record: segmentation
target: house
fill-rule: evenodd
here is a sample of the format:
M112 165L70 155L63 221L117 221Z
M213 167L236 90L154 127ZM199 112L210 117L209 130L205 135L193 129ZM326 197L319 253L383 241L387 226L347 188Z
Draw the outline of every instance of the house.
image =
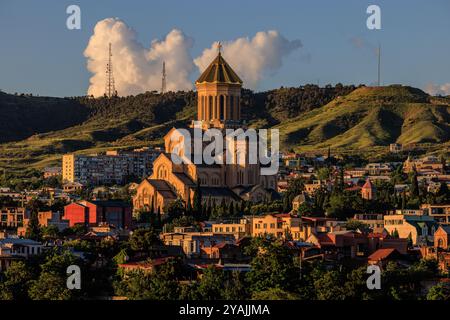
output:
M203 258L215 259L219 259L223 261L237 261L243 259L243 254L240 249L236 244L223 242L215 245L211 247L203 246L201 249L201 254Z
M211 231L214 233L227 234L231 234L237 239L247 236L251 235L251 220L247 218L242 218L236 221L230 220L229 221L213 222L211 224Z
M398 153L402 152L403 149L402 144L396 143L391 143L389 146L389 151L392 153Z
M434 218L437 222L441 224L450 225L450 204L423 204L421 207L422 211L423 209L424 214L428 215Z
M367 200L371 200L375 199L376 193L376 189L375 187L370 180L371 179L367 179L365 183L361 189L361 196L362 198Z
M63 214L59 212L46 211L44 212L38 212L38 217L39 225L42 226L53 226L57 227L59 231L63 231L65 229L69 228L69 221L67 220L62 219Z
M210 232L197 232L174 232L162 233L160 237L164 244L170 246L178 246L182 248L184 253L187 258L198 258L202 256L202 249L204 252L204 248L209 248L221 243L235 243L236 241L235 237L231 234L217 234Z
M23 207L5 207L0 210L0 227L10 227L15 228L23 226L24 219L28 218L28 211Z
M384 227L384 223L383 214L369 214L366 213L362 214L355 214L353 219L363 223L369 227L374 233L380 233L383 231Z
M380 233L371 233L367 234L368 244L369 253L372 253L379 249L384 248L392 248L397 250L401 254L406 255L408 252L408 239L404 238L395 238L388 234L386 230L384 230Z
M3 271L7 269L13 261L15 261L23 259L27 259L31 256L37 255L42 253L43 249L43 245L39 242L28 239L12 238L5 238L0 240L0 271Z
M325 258L339 260L343 258L351 258L362 257L366 255L368 251L367 242L367 237L363 234L353 231L335 231L333 232L326 232L312 233L306 240L306 242L313 244L315 248L318 248Z
M264 236L269 235L279 239L283 238L285 239L290 236L295 240L298 240L300 230L301 218L287 213L288 214L269 214L262 216L258 216L252 217L252 237Z
M48 179L52 177L56 177L61 176L62 172L62 168L60 167L45 167L43 171L43 175L44 179Z
M384 227L388 233L392 234L397 233L399 238L407 238L411 239L413 245L426 244L433 241L434 233L438 227L438 225L435 220L431 217L426 215L413 215L396 214L392 215L384 215Z
M304 185L304 189L307 194L311 196L313 196L316 191L320 189L324 189L329 190L331 189L331 184L324 180L314 180L310 183L305 183Z
M309 193L303 192L302 193L298 195L295 197L294 198L292 202L292 212L295 213L297 212L301 204L302 205L304 203L312 205L311 204L313 203L312 200L308 194Z
M63 191L66 193L73 193L78 192L84 189L84 185L78 182L69 182L64 184L63 185Z
M419 174L432 170L438 173L444 173L444 165L443 161L441 161L435 156L427 156L420 159L413 159L409 156L403 165L403 170L406 174L414 170Z
M448 251L450 248L450 226L444 226L440 225L434 234L434 247L443 250Z
M143 261L132 262L128 262L120 264L118 264L118 268L123 271L125 275L129 273L136 272L150 273L154 272L156 268L160 266L165 264L172 259L174 259L174 257L162 257L160 258L150 259Z
M64 207L64 219L69 221L70 228L76 224L83 224L91 226L95 226L104 223L115 226L118 228L127 229L131 228L132 224L132 207L127 203L120 201L89 201L86 200L72 203Z
M379 249L373 253L368 257L368 264L373 265L377 265L381 268L384 269L387 264L390 261L398 260L402 258L400 254L396 249L392 248L381 248L383 249Z

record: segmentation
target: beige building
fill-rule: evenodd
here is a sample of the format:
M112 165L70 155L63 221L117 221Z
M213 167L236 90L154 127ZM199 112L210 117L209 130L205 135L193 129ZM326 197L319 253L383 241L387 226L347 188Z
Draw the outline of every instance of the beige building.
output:
M252 237L254 237L270 235L276 238L283 239L291 237L294 240L300 240L302 236L303 229L301 223L301 218L288 214L270 214L263 216L256 216L252 218Z
M398 233L399 238L411 238L413 245L417 245L426 244L433 241L434 234L438 227L438 225L432 217L424 215L419 216L415 215L404 215L397 214L393 215L384 215L384 228L389 234Z
M191 258L201 257L202 248L207 247L213 247L218 244L223 243L235 243L235 237L231 234L218 234L211 232L176 232L179 230L175 230L175 232L167 233L162 233L160 237L164 244L170 246L177 246L181 247L186 257Z
M242 218L238 221L222 222L215 222L211 224L211 229L213 233L227 234L231 234L237 239L241 238L245 236L251 236L251 219L246 218Z
M225 161L221 164L195 164L180 160L189 155L186 145L194 153L197 146L191 138L190 144L185 139L186 130L192 138L210 128L216 129L224 136L226 129L246 128L241 125L241 111L240 98L242 82L220 53L196 81L198 95L197 118L189 129L179 129L173 128L164 136L165 152L159 155L153 164L153 174L141 182L133 199L134 210L139 210L151 207L158 208L164 213L167 205L179 197L186 202L192 199L198 182L201 189L202 198L204 202L210 200L218 205L223 199L227 202L238 202L244 199L255 202L259 202L272 197L277 193L277 175L261 175L260 164L249 164L250 147L247 141L233 143L229 151L233 161ZM201 143L199 148L203 151L207 144Z
M432 217L439 223L445 225L450 225L450 204L441 204L443 205L435 204L437 205L429 204L423 204L421 207L422 211L423 209L424 214L428 215Z
M441 160L434 156L429 156L419 159L413 159L409 156L403 165L403 172L408 173L415 169L418 173L434 172L433 171L440 173L444 173L444 165Z

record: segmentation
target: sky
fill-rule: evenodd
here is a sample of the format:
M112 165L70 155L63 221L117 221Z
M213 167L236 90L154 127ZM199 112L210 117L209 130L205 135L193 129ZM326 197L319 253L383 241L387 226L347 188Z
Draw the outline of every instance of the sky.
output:
M160 77L160 61L167 58L171 67L167 77L173 88L186 89L197 77L214 50L214 42L223 41L225 58L243 73L249 87L258 91L286 86L298 86L310 83L322 85L340 83L374 85L377 77L376 47L381 43L382 59L381 81L383 85L394 84L412 85L436 93L450 93L450 0L419 1L415 0L377 1L352 0L334 1L317 0L313 1L285 0L272 1L256 0L215 2L203 0L126 1L110 0L85 1L45 0L38 1L0 0L0 90L11 93L20 92L52 96L77 96L100 90L103 82L106 47L99 53L97 43L102 49L105 39L100 32L110 35L117 22L125 29L115 47L113 65L118 84L123 94L155 89ZM381 30L369 30L366 25L367 16L366 9L373 3L381 8ZM66 7L75 4L81 8L81 30L68 30ZM181 42L173 47L168 46L168 36L174 30L179 30L178 38ZM161 50L152 47L153 39L159 39ZM94 37L94 26L103 23L104 29L98 31ZM252 41L260 31L260 42ZM175 47L180 53L166 52ZM134 30L131 37L126 28Z

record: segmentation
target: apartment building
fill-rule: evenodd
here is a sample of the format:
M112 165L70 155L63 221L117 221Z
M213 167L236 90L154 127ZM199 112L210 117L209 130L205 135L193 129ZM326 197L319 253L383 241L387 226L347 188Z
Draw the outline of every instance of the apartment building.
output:
M242 218L237 221L229 221L213 222L211 225L211 231L214 233L227 234L231 234L237 239L241 238L245 236L251 236L251 223L250 219L246 218Z
M434 220L440 224L446 225L450 225L450 204L435 204L437 205L429 204L423 204L421 207L425 215L428 215L434 218Z
M0 227L10 227L14 228L21 227L23 224L25 218L27 218L27 210L23 207L5 207L0 210Z
M117 184L121 184L126 182L128 178L133 177L142 178L147 177L151 174L153 162L160 153L160 150L144 148L131 151L108 151L104 154L92 155L81 155L69 154L63 155L62 162L62 177L64 182L77 182L86 185Z

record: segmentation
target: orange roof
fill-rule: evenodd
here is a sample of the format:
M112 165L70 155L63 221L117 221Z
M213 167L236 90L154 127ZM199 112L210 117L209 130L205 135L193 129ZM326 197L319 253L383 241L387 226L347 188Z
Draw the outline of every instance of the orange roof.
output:
M377 261L385 260L387 258L392 254L397 251L396 249L392 248L386 248L382 249L379 249L372 254L368 257L368 260Z
M362 188L365 189L373 189L373 186L370 180L371 179L367 179L365 183Z

